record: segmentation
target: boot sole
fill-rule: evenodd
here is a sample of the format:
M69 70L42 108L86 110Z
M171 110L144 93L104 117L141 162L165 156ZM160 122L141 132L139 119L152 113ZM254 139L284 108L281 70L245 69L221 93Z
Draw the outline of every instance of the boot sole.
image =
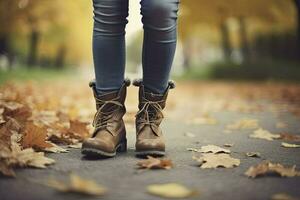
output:
M148 156L159 157L165 156L166 153L163 151L156 151L152 150L150 151L137 151L136 154L137 157L144 157Z
M104 157L112 157L116 156L117 152L126 152L127 150L127 144L125 141L124 143L120 143L115 149L116 149L115 152L112 153L103 151L98 149L92 148L83 148L81 151L81 153L87 156L91 156Z

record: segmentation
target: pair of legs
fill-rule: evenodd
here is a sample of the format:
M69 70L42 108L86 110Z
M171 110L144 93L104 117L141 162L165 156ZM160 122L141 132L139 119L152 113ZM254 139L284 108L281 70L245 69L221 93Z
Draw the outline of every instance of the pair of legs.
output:
M126 151L127 144L125 124L122 118L126 112L125 105L125 101L127 88L130 84L130 80L124 80L125 60L125 27L127 23L128 9L128 0L93 0L94 14L93 51L96 81L90 83L95 97L97 110L93 122L95 129L92 137L85 140L82 146L82 153L87 156L92 155L98 155L108 157L116 156L116 152ZM136 116L136 155L141 156L151 155L160 156L165 155L165 144L160 125L163 118L162 110L164 109L169 89L173 88L174 84L169 81L169 76L175 51L177 38L177 15L179 0L140 0L141 10L144 33L143 50L142 55L143 75L143 79L134 81L133 84L139 87L139 110Z
M142 16L142 20L144 32L142 55L143 77L143 82L145 89L158 94L163 94L168 85L169 76L175 52L177 39L177 15L179 0L140 0L141 9L140 12ZM128 22L127 18L128 14L128 0L93 0L94 14L93 45L93 53L96 81L96 89L99 94L117 90L121 87L124 81L125 61L125 27Z

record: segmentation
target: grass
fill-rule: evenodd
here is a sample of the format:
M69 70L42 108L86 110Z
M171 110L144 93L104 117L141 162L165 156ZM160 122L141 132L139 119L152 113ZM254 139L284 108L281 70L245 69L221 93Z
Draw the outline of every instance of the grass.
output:
M11 70L3 71L0 70L0 84L3 84L8 81L19 81L34 80L39 81L55 79L63 78L67 78L71 77L71 74L75 72L76 74L76 70L68 68L60 70L58 69L46 69L34 67L34 68L19 67Z
M181 80L203 80L210 79L233 80L250 80L263 81L267 80L286 81L300 81L300 63L284 62L268 62L252 63L238 64L229 62L225 63L214 63L206 65L200 66L196 66L192 67L188 70L181 76L174 78Z

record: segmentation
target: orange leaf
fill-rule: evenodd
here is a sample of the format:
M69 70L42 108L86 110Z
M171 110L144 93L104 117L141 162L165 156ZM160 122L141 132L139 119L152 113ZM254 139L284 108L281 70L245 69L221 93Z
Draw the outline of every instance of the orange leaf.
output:
M24 136L22 142L22 147L25 148L29 148L31 147L38 150L42 150L49 147L52 147L52 144L46 142L47 132L46 128L37 126L32 123L27 123L25 129Z

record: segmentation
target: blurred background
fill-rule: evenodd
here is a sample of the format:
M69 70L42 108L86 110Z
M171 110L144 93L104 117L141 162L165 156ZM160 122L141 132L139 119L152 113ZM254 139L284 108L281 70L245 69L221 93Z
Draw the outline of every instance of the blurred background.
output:
M228 0L224 1L216 0L181 0L178 26L178 33L179 37L172 76L176 79L234 79L269 80L300 80L300 0ZM91 46L93 18L92 0L0 0L0 82L16 78L29 78L45 76L53 76L65 74L72 74L79 71L92 75L93 69ZM141 74L141 50L143 36L139 1L130 0L128 23L126 28L127 58L127 74Z

